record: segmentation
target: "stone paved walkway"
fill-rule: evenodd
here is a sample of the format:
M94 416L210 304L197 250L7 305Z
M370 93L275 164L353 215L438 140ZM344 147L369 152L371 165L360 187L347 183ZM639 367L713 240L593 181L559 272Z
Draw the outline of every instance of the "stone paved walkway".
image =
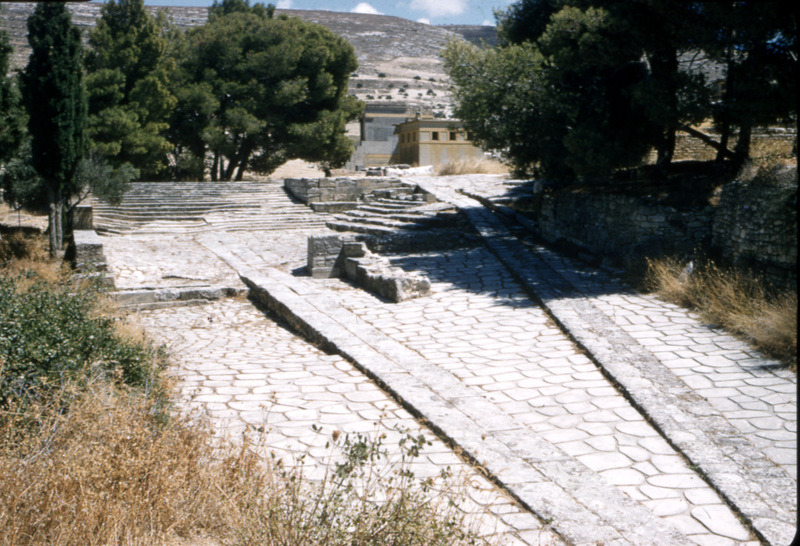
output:
M377 377L388 390L487 469L526 508L549 522L561 538L549 535L545 525L479 479L471 511L479 512L492 505L484 525L498 536L535 544L564 539L571 543L688 544L756 544L758 538L775 545L791 542L796 514L796 378L727 335L702 324L689 312L626 289L603 273L584 268L534 245L515 240L485 209L455 190L498 196L506 188L498 178L419 178L430 191L463 208L488 244L469 249L391 257L397 266L427 274L433 283L433 295L393 305L338 280L313 280L295 276L305 263L305 231L271 233L207 233L191 237L138 239L131 236L105 238L107 258L121 288L194 286L200 284L242 287L236 272L251 276L319 323L319 332L334 323L330 339L361 368L319 351L275 325L247 303L233 299L198 307L174 308L142 312L142 321L177 350L187 403L200 404L232 431L267 418L276 448L323 457L311 423L353 431L379 427L401 423L416 431L416 421L361 372ZM436 443L424 464L431 473L438 464L464 464L442 443Z
M340 460L341 453L327 446L334 430L346 434L363 434L374 439L381 435L392 460L398 459L399 429L415 436L423 433L431 444L407 467L420 479L438 476L441 471L449 468L457 484L464 480L468 483L461 496L455 499L485 539L510 544L557 544L561 542L540 520L523 509L472 468L350 363L337 355L326 354L277 324L243 297L200 305L139 311L139 320L154 339L165 344L172 355L175 375L180 378L183 407L188 411L198 410L209 416L216 428L235 438L251 427L264 427L269 432L262 438L269 452L288 466L299 464L302 456L305 474L312 479L322 479L330 462Z

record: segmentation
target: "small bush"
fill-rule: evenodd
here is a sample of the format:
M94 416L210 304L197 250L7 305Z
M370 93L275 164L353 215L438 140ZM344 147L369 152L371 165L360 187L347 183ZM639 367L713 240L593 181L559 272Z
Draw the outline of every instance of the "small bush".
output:
M19 405L26 405L29 401L48 399L51 393L62 390L65 385L86 376L88 367L96 371L89 374L110 374L126 385L143 388L151 387L155 374L155 367L161 362L156 350L139 342L123 339L118 336L115 329L116 319L95 313L98 292L90 289L81 289L63 280L55 284L39 279L34 271L19 275L0 277L0 410Z
M508 168L498 161L484 157L467 157L458 160L446 163L439 168L438 175L443 176L451 175L474 174L508 174Z
M704 320L722 327L734 334L747 340L766 354L782 361L791 367L796 368L797 334L797 292L772 293L757 277L732 270L721 268L710 262L693 266L691 274L686 264L674 259L648 260L645 287L656 292L663 299L698 311Z

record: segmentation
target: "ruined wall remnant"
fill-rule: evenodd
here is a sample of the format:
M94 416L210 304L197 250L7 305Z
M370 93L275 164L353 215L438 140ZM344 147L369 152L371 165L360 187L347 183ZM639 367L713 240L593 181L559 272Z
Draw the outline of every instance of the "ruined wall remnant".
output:
M751 181L735 181L724 186L716 210L712 233L712 247L726 261L744 269L751 269L762 274L771 282L780 285L797 282L797 176L796 169L774 174L767 179L757 177Z
M345 277L358 286L379 296L395 303L429 294L431 285L429 280L421 275L407 273L398 267L392 267L387 259L371 252L363 241L359 241L353 236L320 236L308 237L308 256L307 269L313 278Z
M285 178L284 187L297 199L306 204L340 202L356 202L364 195L378 189L393 189L406 188L410 186L395 178L381 178L377 177L363 178L352 178L341 177L337 178Z
M671 206L649 196L633 196L609 192L577 191L540 191L541 185L535 185L538 193L514 205L515 210L524 214L533 230L547 242L609 266L624 267L641 262L642 258L666 255L689 256L699 252L721 258L723 262L755 272L777 286L794 286L797 281L797 167L770 176L731 182L722 187L717 205L699 202L689 206Z

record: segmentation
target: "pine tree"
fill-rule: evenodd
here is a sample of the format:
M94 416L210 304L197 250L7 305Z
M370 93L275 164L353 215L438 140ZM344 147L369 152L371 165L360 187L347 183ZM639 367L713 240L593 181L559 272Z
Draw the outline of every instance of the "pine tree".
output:
M49 226L51 255L58 256L62 251L63 237L62 212L69 197L77 190L75 174L85 149L85 132L87 109L82 67L82 49L80 31L72 24L70 15L64 3L38 3L28 22L28 39L31 49L29 62L22 75L23 95L28 114L28 126L32 139L32 161L35 169L45 181L50 209Z
M24 118L21 111L19 93L11 78L7 77L12 49L9 43L8 34L0 29L0 164L10 159L19 147L22 138Z
M181 139L177 143L193 153L198 162L205 158L207 150L214 156L211 171L212 180L241 179L245 170L268 174L287 160L295 158L337 166L343 164L352 153L352 145L345 135L345 124L360 114L361 103L347 94L349 77L358 65L352 46L323 26L284 16L272 17L272 8L250 7L245 0L227 0L212 9L208 24L190 31L190 45L182 67L185 78L177 111L181 114L173 119L174 133Z
M177 101L169 87L170 60L166 57L167 41L162 34L162 23L148 13L142 0L111 0L103 6L96 27L89 32L90 50L86 54L87 82L89 100L88 139L93 155L104 158L117 168L128 162L141 171L144 176L155 177L161 176L167 168L167 154L172 147L164 135L168 127L168 120Z

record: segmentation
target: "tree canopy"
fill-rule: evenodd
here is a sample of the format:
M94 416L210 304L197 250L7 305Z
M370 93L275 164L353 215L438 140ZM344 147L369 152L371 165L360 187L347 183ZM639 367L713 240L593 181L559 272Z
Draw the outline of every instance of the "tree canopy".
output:
M0 29L0 165L11 158L19 146L24 132L24 117L20 102L21 98L17 87L8 73L12 48L9 43L8 34Z
M657 164L666 170L673 158L677 130L687 130L712 142L720 151L720 158L732 157L742 161L747 155L751 127L787 120L796 115L795 97L797 52L795 16L775 2L692 3L675 0L633 0L625 3L608 0L519 0L497 14L500 46L497 50L480 50L453 41L445 52L446 67L455 85L456 113L484 146L504 152L519 172L561 178L601 176L618 168L640 164L652 149L657 152ZM712 118L721 129L719 143L695 130L691 126ZM722 67L727 85L722 97L707 76L710 66ZM727 150L727 136L735 129L738 137L737 151Z
M89 50L86 57L87 83L89 102L88 137L93 155L103 158L118 168L128 162L139 169L143 175L151 178L162 176L168 167L167 156L172 147L165 136L176 99L170 88L169 76L175 65L167 55L168 48L167 39L162 31L163 22L150 15L145 8L143 0L109 0L101 9L101 16L89 34Z
M352 145L345 135L345 124L361 113L361 103L347 94L349 75L358 67L352 45L322 26L283 16L273 17L273 8L253 7L239 0L227 0L212 8L208 24L189 31L177 106L171 131L178 145L192 154L196 166L209 151L213 157L211 179L240 179L245 169L267 174L289 159L298 158L337 165L343 164L352 153Z

